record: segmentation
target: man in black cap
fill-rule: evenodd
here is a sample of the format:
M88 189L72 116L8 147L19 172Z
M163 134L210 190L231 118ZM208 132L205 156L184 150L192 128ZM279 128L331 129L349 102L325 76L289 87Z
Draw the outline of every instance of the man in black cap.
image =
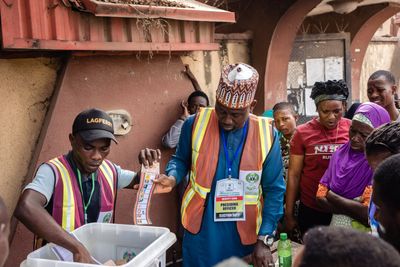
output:
M106 112L98 109L90 109L82 112L75 118L69 139L72 147L70 152L46 162L39 167L32 182L26 186L20 199L15 212L15 216L40 238L59 245L71 251L74 256L74 261L90 263L92 260L89 253L83 245L68 233L84 224L94 222L111 222L114 214L116 195L116 190L123 188L132 188L137 176L136 172L125 170L106 159L111 147L111 140L117 143L114 133L112 120ZM139 154L139 162L145 164L159 160L161 151L146 149Z

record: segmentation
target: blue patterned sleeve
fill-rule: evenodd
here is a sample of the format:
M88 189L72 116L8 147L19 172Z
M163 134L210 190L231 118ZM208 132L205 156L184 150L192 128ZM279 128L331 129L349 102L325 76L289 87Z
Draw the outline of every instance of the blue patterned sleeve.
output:
M283 176L283 163L281 154L279 137L276 130L274 128L274 140L270 151L265 161L263 166L262 179L261 183L263 192L264 204L262 215L262 224L258 235L271 235L276 230L277 224L283 214L283 204L286 187Z
M177 184L185 177L188 172L190 166L191 156L191 143L192 129L194 122L195 116L191 116L187 119L186 119L182 127L178 145L175 153L171 159L168 163L166 167L166 174L169 176L175 176Z

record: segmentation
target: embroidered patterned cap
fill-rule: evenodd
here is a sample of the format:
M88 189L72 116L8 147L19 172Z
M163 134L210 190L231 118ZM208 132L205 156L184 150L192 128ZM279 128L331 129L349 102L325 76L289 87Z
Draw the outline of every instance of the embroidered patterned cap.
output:
M254 99L259 77L258 72L254 68L249 65L242 63L225 66L222 71L220 81L216 93L216 98L219 103L226 107L234 109L244 108L250 106L250 105Z

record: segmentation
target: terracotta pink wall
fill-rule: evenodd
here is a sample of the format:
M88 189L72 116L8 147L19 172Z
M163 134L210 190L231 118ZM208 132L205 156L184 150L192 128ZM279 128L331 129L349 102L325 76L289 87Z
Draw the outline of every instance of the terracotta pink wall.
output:
M73 57L68 60L64 76L61 81L58 95L55 95L55 105L50 118L48 128L43 137L43 147L38 147L39 157L37 164L68 151L70 147L68 137L74 117L82 110L93 106L107 110L118 109L126 109L133 117L133 126L131 131L128 135L118 138L119 144L113 146L109 158L124 168L138 170L137 156L141 148L148 147L161 148L161 137L180 114L178 103L192 92L192 86L188 79L181 72L184 68L179 56L157 55L148 60L147 55L142 55L142 59L138 60L135 55L129 56L97 56ZM176 193L174 192L168 195L156 196L153 203L152 214L153 224L165 226L175 231L177 227L178 207ZM18 224L17 231L13 242L7 267L17 267L31 250L33 236L22 224ZM136 196L136 191L124 189L118 192L117 217L117 223L132 223L133 213L133 206ZM162 169L173 151L163 150Z

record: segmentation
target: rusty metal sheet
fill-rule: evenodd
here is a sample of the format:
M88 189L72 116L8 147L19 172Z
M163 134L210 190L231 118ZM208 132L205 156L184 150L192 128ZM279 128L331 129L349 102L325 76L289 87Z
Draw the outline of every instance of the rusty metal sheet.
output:
M80 0L86 8L87 11L97 16L128 17L141 18L145 17L149 18L166 18L178 20L193 21L225 22L235 23L235 13L213 7L193 0L175 0L173 1L187 6L186 8L180 7L174 7L151 5L124 4L114 0L110 1L88 0ZM73 2L77 0L69 0Z
M191 19L183 20L176 20L171 12L168 18L146 18L124 17L117 13L100 16L96 16L88 12L82 12L67 6L63 3L71 0L9 0L0 2L2 35L2 44L4 49L66 50L128 51L183 51L206 50L218 50L218 45L214 39L214 22L200 19L196 20ZM83 4L85 0L73 0Z

